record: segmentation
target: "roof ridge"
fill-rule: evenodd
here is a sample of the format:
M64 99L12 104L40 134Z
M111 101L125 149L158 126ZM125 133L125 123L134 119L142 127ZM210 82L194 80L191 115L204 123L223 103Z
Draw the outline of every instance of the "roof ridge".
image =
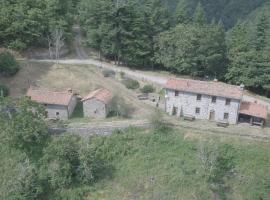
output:
M197 80L181 78L169 78L165 86L165 88L170 89L189 92L207 94L205 95L210 95L219 96L227 98L242 99L243 93L243 89L236 85L227 84L222 82L208 81Z
M41 89L37 88L39 89L33 88L29 88L30 90L44 92L57 93L69 94L73 94L67 91L51 91L48 89Z

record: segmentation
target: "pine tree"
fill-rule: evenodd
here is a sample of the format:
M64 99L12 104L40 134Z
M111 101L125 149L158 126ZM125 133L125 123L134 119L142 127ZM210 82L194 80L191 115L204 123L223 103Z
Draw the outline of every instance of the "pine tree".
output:
M192 21L190 15L190 7L188 3L189 2L184 1L180 1L177 6L174 17L175 19L176 24L180 24L178 23L185 24L190 23Z
M256 30L255 41L254 45L256 50L258 51L262 50L266 47L267 43L267 32L269 28L269 20L264 12L263 12L259 18L258 22L256 26Z
M204 25L205 24L206 24L206 16L203 6L202 8L202 4L199 2L193 16L193 19L194 23L200 26Z

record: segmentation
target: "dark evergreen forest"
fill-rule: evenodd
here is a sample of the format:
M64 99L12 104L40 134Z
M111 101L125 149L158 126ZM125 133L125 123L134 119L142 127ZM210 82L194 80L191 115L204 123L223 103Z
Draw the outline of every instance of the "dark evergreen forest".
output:
M128 0L82 0L78 1L70 0L65 1L61 0L0 0L0 45L11 49L22 50L32 47L46 47L48 43L48 38L54 30L59 29L63 30L66 43L72 40L71 26L79 22L86 36L86 45L98 51L101 56L126 66L144 69L164 69L176 73L202 79L210 79L217 78L223 81L234 84L243 84L249 89L263 95L270 96L270 59L269 55L270 31L270 4L265 0L182 0L178 1L168 0L140 0L136 1Z

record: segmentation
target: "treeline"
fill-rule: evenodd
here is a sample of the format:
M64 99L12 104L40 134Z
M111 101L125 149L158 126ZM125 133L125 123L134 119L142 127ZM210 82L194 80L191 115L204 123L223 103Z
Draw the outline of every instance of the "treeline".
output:
M142 67L151 66L155 63L153 59L154 55L154 38L160 33L170 28L170 16L168 11L160 1L150 1L146 2L142 5L135 1L120 1L102 0L98 1L90 0L82 0L79 9L81 23L87 33L88 44L99 51L100 53L108 58L112 59L119 63L121 62L130 66L140 66Z
M268 1L269 0L212 0L177 0L179 1L171 0L164 0L172 11L179 9L185 8L191 17L199 2L200 2L206 13L206 17L209 23L213 20L213 19L217 21L222 21L226 30L227 30L233 27L238 21L238 20L242 20L246 18L250 13L258 8Z
M164 1L158 0L130 1L132 0L119 1L103 0L99 1L89 0L82 0L79 6L80 20L87 36L87 44L91 47L99 51L101 55L118 63L131 67L150 68L164 68L169 71L206 79L211 79L215 78L235 84L244 84L250 89L265 95L269 95L269 86L270 81L268 77L269 68L267 55L268 51L270 18L266 9L256 13L256 19L250 24L246 31L246 35L239 30L239 26L244 28L248 24L244 22L236 24L232 31L227 32L221 17L213 17L210 20L210 14L206 12L206 2L212 5L215 3L210 1L180 1L175 11L172 13ZM250 10L255 8L263 3L263 1L256 1L247 3ZM246 55L240 54L241 46L236 45L244 45ZM235 5L235 0L234 3L230 1L230 5ZM236 1L241 5L243 1Z
M228 33L227 40L228 50L229 66L228 71L226 75L226 79L230 82L235 84L239 84L243 83L247 87L257 93L265 95L270 96L270 47L269 49L270 41L270 6L266 6L254 13L256 15L251 15L251 18L245 22L239 23Z
M71 31L71 25L73 24L74 18L73 14L76 12L76 7L77 1L73 0L6 0L2 0L0 3L0 45L14 49L21 50L26 48L30 46L47 46L47 38L54 29L59 28L64 29L67 39L70 35Z

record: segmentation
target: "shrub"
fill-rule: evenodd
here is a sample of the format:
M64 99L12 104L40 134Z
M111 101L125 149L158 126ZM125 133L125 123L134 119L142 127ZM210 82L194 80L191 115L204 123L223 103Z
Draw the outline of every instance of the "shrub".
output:
M145 85L142 89L141 87L141 92L144 93L152 93L156 90L155 89L152 85Z
M171 124L167 123L163 118L161 113L160 112L156 112L153 116L152 114L151 123L153 127L154 133L157 134L162 133L162 134L171 132L172 130Z
M118 117L129 118L132 113L134 109L130 105L125 102L123 98L116 96L111 100L109 107L109 117L117 116Z
M8 87L4 85L0 85L0 97L7 97L9 94L9 88Z
M139 82L137 80L133 80L133 79L128 78L122 81L122 83L127 87L125 88L132 89L138 89L140 86Z
M20 50L26 49L26 44L23 42L17 39L16 40L11 42L8 46L10 49L17 50L19 51Z
M106 69L102 71L103 76L106 77L115 77L115 71L107 69Z
M123 80L125 77L125 72L120 71L122 72L120 72L120 76Z
M1 53L0 54L0 74L4 75L5 76L11 76L16 74L19 70L20 69L19 65L12 54L6 51Z

